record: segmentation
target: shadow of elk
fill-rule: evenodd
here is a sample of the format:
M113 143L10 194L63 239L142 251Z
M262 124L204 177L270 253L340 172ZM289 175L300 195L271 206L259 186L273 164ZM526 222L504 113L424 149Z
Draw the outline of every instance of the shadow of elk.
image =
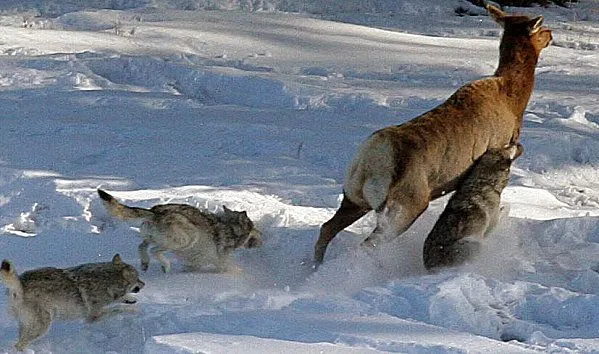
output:
M456 189L473 163L489 148L499 148L518 141L524 112L533 89L535 68L541 51L550 44L552 37L551 30L542 26L543 18L508 14L493 5L487 5L488 14L504 29L500 44L499 64L493 76L468 83L459 89L441 105L402 125L386 127L375 132L362 144L347 171L344 183L344 192L341 204L333 217L322 225L315 247L315 263L322 263L327 246L336 234L356 221L372 210L376 212L377 226L363 244L374 247L387 235L394 237L404 232L426 210L430 201Z

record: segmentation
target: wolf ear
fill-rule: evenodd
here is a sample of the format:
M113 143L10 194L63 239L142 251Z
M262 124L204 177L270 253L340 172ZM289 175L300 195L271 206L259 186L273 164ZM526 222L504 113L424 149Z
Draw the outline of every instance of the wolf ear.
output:
M224 213L225 211L227 213L233 211L229 209L224 205L223 206Z
M501 26L504 27L505 23L505 17L509 15L508 14L504 12L499 8L491 4L487 4L486 7L487 11L489 14L494 20L497 23Z
M119 254L117 254L119 253L115 254L112 260L112 263L115 265L119 265L123 263L121 258Z
M6 272L9 273L13 270L12 264L7 260L3 260L0 268L1 270Z
M504 152L506 153L505 157L510 159L510 161L514 161L516 159L520 156L521 156L524 151L523 145L519 143L511 143L505 148L508 149Z
M515 159L519 157L524 153L524 149L522 144L518 143L516 145L516 151L515 155L513 159Z

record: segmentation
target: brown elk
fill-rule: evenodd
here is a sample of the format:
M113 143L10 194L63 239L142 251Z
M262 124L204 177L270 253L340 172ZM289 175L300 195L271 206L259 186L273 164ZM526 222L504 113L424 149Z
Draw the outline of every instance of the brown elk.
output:
M542 26L543 16L532 18L520 15L510 15L489 4L486 9L490 15L504 30L501 40L499 64L493 76L468 83L459 89L442 104L402 125L387 127L375 132L363 143L348 170L345 178L343 199L339 208L333 217L322 225L315 247L315 262L322 263L327 246L336 234L362 217L372 209L377 214L377 225L364 244L375 247L383 234L396 236L404 232L426 209L430 201L456 189L472 164L489 148L499 148L519 139L523 115L533 89L535 68L541 51L550 44L552 37L551 30Z

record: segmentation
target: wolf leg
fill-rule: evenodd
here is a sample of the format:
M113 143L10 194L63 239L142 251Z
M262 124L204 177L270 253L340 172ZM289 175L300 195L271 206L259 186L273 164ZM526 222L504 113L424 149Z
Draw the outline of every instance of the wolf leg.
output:
M451 243L443 244L432 244L426 240L423 251L423 259L425 268L429 271L433 272L443 267L457 266L473 259L479 254L482 247L480 235L461 238Z
M36 311L35 315L30 313L24 314L26 318L19 318L19 338L15 346L18 351L22 351L34 340L42 336L49 328L51 321L51 314L48 312L38 308L33 311Z
M336 235L338 233L365 215L369 210L361 207L351 201L344 195L343 199L339 208L332 218L323 224L320 230L320 234L315 246L315 252L314 259L317 264L321 264L323 261L325 252L327 247L330 242Z
M139 244L138 248L138 252L140 257L141 263L141 267L143 271L147 271L147 270L149 266L150 258L148 252L148 251L150 244L149 240L145 239Z
M509 216L510 209L508 204L500 205L496 211L490 212L488 216L489 218L489 223L484 233L484 237L487 237L495 228L501 221L507 219Z
M150 249L151 254L161 263L161 266L162 270L165 274L169 272L171 268L171 264L164 254L164 252L168 251L167 249L160 246L155 246Z
M489 217L486 211L482 209L472 206L462 209L455 209L447 208L441 215L431 231L425 240L423 248L423 259L424 265L427 270L431 270L441 267L458 265L475 256L480 248L479 241L483 239L486 231L489 227Z
M123 304L121 305L114 305L109 307L105 307L98 310L91 314L86 320L87 323L91 323L103 320L110 317L123 313L127 313L134 314L138 313L137 308L130 305Z
M229 268L229 258L226 256L221 256L220 258L219 256L215 263L216 271L218 273L222 273L226 272Z

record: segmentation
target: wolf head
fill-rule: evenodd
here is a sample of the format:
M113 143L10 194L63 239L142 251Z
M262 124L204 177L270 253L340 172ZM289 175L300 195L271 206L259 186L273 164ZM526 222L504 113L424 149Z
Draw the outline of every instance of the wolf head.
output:
M509 170L514 160L518 158L524 152L523 146L519 143L511 143L501 148L493 148L488 150L481 156L478 164L482 168L490 169L494 171L503 170Z
M118 277L119 278L115 279L119 288L124 289L124 293L138 293L145 285L145 283L139 279L137 270L132 266L122 261L120 255L116 254L112 260L112 264L117 270ZM132 302L131 298L127 298L128 302Z
M231 227L236 237L238 237L238 242L236 242L236 247L255 248L263 245L262 235L255 227L252 221L248 216L246 211L237 212L229 209L225 206L223 206L223 213L220 218Z
M503 164L511 165L514 160L521 156L524 150L522 145L519 143L515 143L513 142L501 148L497 149L494 154L496 154L496 159L503 162Z

